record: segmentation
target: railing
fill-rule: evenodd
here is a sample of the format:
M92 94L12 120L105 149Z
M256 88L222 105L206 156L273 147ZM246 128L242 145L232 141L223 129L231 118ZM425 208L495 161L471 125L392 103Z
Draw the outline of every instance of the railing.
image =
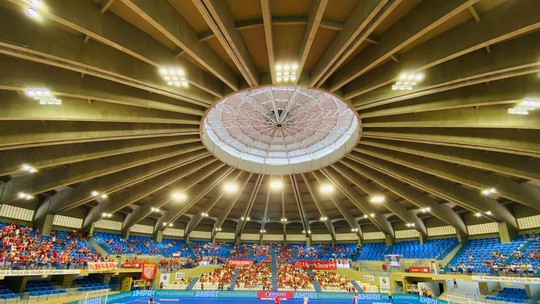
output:
M100 290L104 296L108 291L119 291L120 285L116 284L107 286L110 288L98 290L86 291L80 291L79 287L75 288L67 288L67 292L58 294L52 294L36 296L31 296L29 292L25 292L17 294L19 296L18 298L4 299L0 299L0 304L28 303L41 303L47 301L58 300L59 302L63 299L86 295L91 292L93 296L100 296Z

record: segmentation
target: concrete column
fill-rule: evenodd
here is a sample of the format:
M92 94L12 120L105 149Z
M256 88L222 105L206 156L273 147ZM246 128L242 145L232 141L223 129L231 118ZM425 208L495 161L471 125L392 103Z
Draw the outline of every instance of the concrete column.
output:
M122 230L121 233L123 238L127 240L129 238L130 234L130 229L128 228L126 228Z
M38 228L43 235L49 236L52 230L53 226L54 215L52 214L43 214L38 217L35 216L33 222L36 228ZM36 214L37 216L37 211Z
M156 242L162 242L163 236L163 232L162 230L158 230L155 234L154 232L154 237Z
M389 246L393 245L395 241L394 237L388 234L386 234L385 237L385 241L387 246Z
M422 233L420 233L419 236L419 240L421 244L424 244L427 240L427 235L425 235Z
M516 237L518 233L517 229L509 225L505 222L502 222L498 223L499 234L501 242L502 243L506 243L510 242Z
M457 233L457 236L458 240L461 244L465 244L468 238L468 235L464 232L458 229L456 229Z
M307 237L309 238L306 238L306 244L307 246L311 246L311 238Z

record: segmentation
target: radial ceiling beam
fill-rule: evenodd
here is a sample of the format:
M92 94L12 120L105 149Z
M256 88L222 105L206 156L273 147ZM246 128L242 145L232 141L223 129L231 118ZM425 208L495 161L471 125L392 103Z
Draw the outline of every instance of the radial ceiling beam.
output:
M63 145L39 147L31 149L20 149L4 151L0 151L0 158L2 161L0 164L0 176L12 174L21 171L21 164L29 164L39 170L46 169L51 167L69 164L87 160L154 149L177 145L196 143L201 141L196 137L174 138L176 137L156 137L155 138L124 140L107 141L97 145L93 143L83 143L68 145Z
M70 191L69 195L53 195L48 201L48 205L44 207L48 213L56 213L68 210L97 199L91 195L92 191L97 191L109 195L116 192L162 174L181 167L209 156L209 154L201 149L196 151L188 151L172 157L145 164L103 176L97 179L92 179L84 182Z
M192 27L174 8L168 1L162 0L157 1L135 0L121 0L121 1L154 27L161 33L173 42L191 57L193 58L202 66L225 83L234 90L238 90L238 82L234 72L212 49L209 45L199 41L196 31Z
M274 53L273 37L272 30L272 16L270 4L270 0L261 0L261 8L263 19L263 26L265 35L266 47L267 51L272 82L274 85L277 83L276 78L275 62Z
M479 151L479 150L442 146L416 143L395 141L389 141L373 139L362 139L362 146L371 146L389 150L402 152L424 157L436 159L458 165L467 166L483 170L493 171L501 174L513 176L525 179L540 181L540 172L535 168L540 168L540 159L516 155L511 155L504 153Z
M202 216L201 212L208 213L217 203L221 201L226 192L223 191L217 191L210 199L205 202L206 203L199 208L203 211L193 215L187 224L184 233L184 237L189 237L191 233L197 226L202 220L206 216ZM215 215L217 216L217 212Z
M111 47L115 48L151 65L157 69L164 66L175 65L177 61L171 51L152 37L142 31L114 14L101 14L99 7L95 2L88 0L77 1L77 3L67 0L51 0L46 3L48 9L41 12L45 17L71 29L79 32L93 39ZM21 6L25 9L26 3L14 0L7 0ZM190 64L186 69L192 70L196 69L194 65ZM204 83L192 82L202 88L204 88ZM193 79L197 79L196 75Z
M124 155L112 156L97 160L92 160L75 163L69 166L56 167L32 174L28 174L14 177L7 183L6 183L0 196L0 203L8 202L17 199L17 193L22 192L34 195L51 190L59 188L123 170L153 161L158 160L182 153L193 148L180 145L152 150L133 153L128 161Z
M540 17L536 12L537 1L533 0L523 1L506 1L494 8L483 13L481 23L470 20L432 38L410 51L400 55L400 63L386 64L352 82L343 89L346 98L352 98L393 82L404 71L418 72L463 55L518 36L533 30L540 28Z
M476 85L415 98L408 99L406 103L402 103L390 104L373 108L369 108L361 110L360 115L363 120L373 117L388 117L395 115L441 111L452 109L470 108L505 104L511 107L526 98L532 96L540 96L540 79L535 75L527 75L529 76L515 77L498 81L493 83Z
M305 233L306 236L309 237L311 236L308 232L310 229L309 221L307 215L305 211L304 205L299 187L298 182L296 175L290 175L291 183L291 185L295 199L296 204L298 209L301 220Z
M400 50L409 45L430 31L436 28L478 1L479 0L461 0L457 1L446 1L442 2L430 1L422 2L396 23L382 35L378 38L378 43L355 56L348 63L335 73L330 82L330 91L334 92L359 76L379 65L385 61Z
M540 69L540 63L537 56L540 51L540 34L533 34L495 45L490 55L486 55L483 50L479 50L433 67L426 71L428 76L411 91L392 90L388 87L383 87L369 92L352 100L356 109L364 109L411 99L419 97L480 84L495 82L499 80L531 74L537 74Z
M517 228L517 223L516 218L512 215L508 209L492 198L480 195L480 193L458 186L453 183L420 171L410 169L404 166L395 164L367 155L362 155L356 151L348 157L354 160L365 165L379 170L394 177L402 180L420 189L466 208L471 211L484 213L488 211L492 212L492 218L501 222L505 222L511 226Z
M390 211L405 222L414 224L414 229L418 231L424 240L427 236L427 230L425 225L421 219L414 213L406 208L402 205L391 198L386 196L383 205ZM343 168L337 165L331 166L333 167L323 169L323 172L329 176L334 176L341 175L351 183L372 197L382 194L380 190L365 182L358 182L360 179L358 175L348 170L343 170Z
M374 207L372 207L368 200L364 197L355 189L350 185L349 181L344 178L346 177L327 171L326 172L333 182L342 193L360 210L366 215L370 215L367 217L384 233L393 237L395 236L394 231L392 226L385 216L377 211Z
M387 1L385 0L370 0L366 1L359 1L350 13L343 26L343 30L334 38L330 46L328 47L314 66L311 72L309 86L315 86L334 64L353 42L362 31L367 29L366 33L367 35L375 28L369 26L372 21L377 24L383 19L374 20L378 13L384 6Z
M221 227L227 218L234 206L238 203L240 198L247 187L250 179L253 175L253 173L244 173L243 181L241 181L241 185L238 192L231 198L226 199L225 208L218 217L215 222L213 231L212 232L212 239L216 234L218 232L216 228L221 228ZM236 181L241 178L240 177L241 170L233 180Z
M89 211L83 222L82 229L87 230L92 223L99 220L103 212L108 213L113 213L140 200L173 184L179 184L179 180L191 174L200 174L203 172L214 172L224 166L215 160L217 159L207 158L206 159L192 163L178 169L171 171L165 173L146 181L146 186L139 185L131 188L130 190L121 192L96 206ZM153 187L148 187L149 182Z
M2 101L2 111L0 114L0 121L74 121L128 123L144 123L190 125L197 126L200 122L200 116L154 110L126 106L99 102L94 103L90 103L86 100L71 98L62 98L62 103L61 107L39 105L37 100L8 91L0 91L0 98Z
M197 93L198 90L188 89L179 90L166 84L159 74L156 67L131 56L122 51L96 41L82 41L79 35L68 32L59 27L45 26L38 22L28 22L28 17L13 11L0 7L0 36L4 38L0 43L0 53L50 65L109 80L137 88L203 105L212 103L212 96L208 94ZM198 88L217 97L223 97L223 86L221 82L184 59L175 61L185 69L188 76L188 82ZM16 27L10 26L16 24Z
M161 191L165 193L151 199L151 203L144 204L134 209L131 213L127 215L122 225L122 231L128 231L130 227L131 227L146 217L152 214L152 208L161 208L166 205L171 203L171 195L166 191ZM180 181L184 192L189 194L192 190L200 181L205 179L222 167L211 170L199 171L194 174L186 175ZM197 217L201 217L200 213L193 215L190 221ZM184 235L188 235L186 231Z
M247 82L249 86L254 87L259 85L258 75L256 67L244 42L241 35L235 27L235 22L226 1L216 0L193 0L194 5L197 7L202 16L214 33L216 37L221 44L244 78Z
M537 203L540 196L540 187L527 183L520 184L508 178L496 175L488 175L476 169L460 165L456 165L435 159L427 158L416 155L373 147L360 145L356 150L361 153L369 155L423 172L454 182L478 189L479 194L483 190L495 187L500 195L509 199L527 206L531 208L540 209L540 204Z
M218 172L213 174L212 178L207 178L203 184L192 191L195 195L191 198L183 205L177 210L172 209L165 213L157 222L154 228L154 233L164 229L163 223L170 223L175 221L183 215L185 214L194 206L205 196L209 193L229 176L234 170L234 168L223 165Z
M327 211L323 208L322 199L319 195L316 188L308 179L306 175L307 174L300 174L304 182L308 189L310 195L313 199L313 201L318 210L321 215L327 214ZM336 241L335 230L333 226L330 221L331 220L325 220L324 223L328 231L331 236L332 240Z
M243 212L243 216L244 220L241 219L240 218L236 228L235 235L238 239L242 234L248 220L246 219L248 218L252 208L255 203L256 199L257 196L264 179L264 175L258 174L256 178L253 188L251 191L249 198L246 204Z
M6 56L2 56L1 59L4 68L0 70L0 89L7 90L13 90L22 92L29 88L47 88L52 92L64 98L64 96L104 102L148 109L152 109L203 116L204 108L188 104L179 105L178 99L152 94L148 92L122 85L103 79L92 77L87 77L81 78L79 74L58 68ZM54 74L54 78L49 76Z
M480 128L470 129L454 128L450 129L444 128L415 128L395 129L389 130L382 128L375 131L367 128L362 131L362 137L392 140L458 147L500 152L536 157L540 157L540 142L536 139L538 135L536 130L497 129L495 133L494 130Z
M320 24L325 10L329 0L315 0L312 4L303 38L297 55L298 61L298 65L297 74L298 76L294 82L294 84L297 84L310 51L316 34Z
M331 195L329 198L342 215L347 222L351 228L358 229L354 233L361 239L363 239L363 234L360 226L358 223L344 206ZM323 173L319 173L317 170L311 173L315 178L320 185L327 179L333 180L332 176L327 173L327 171L323 171ZM324 178L323 176L324 173ZM325 221L326 222L329 220Z
M363 128L377 129L380 128L415 128L419 127L428 128L476 128L505 129L523 129L536 130L540 129L540 124L532 116L522 115L510 115L507 110L514 105L502 105L481 107L477 108L469 108L450 109L443 111L404 114L392 116L362 119Z
M348 159L344 159L339 166L345 166L361 175L386 188L390 191L402 197L419 208L430 208L430 213L439 219L455 228L463 234L467 234L467 228L461 217L448 206L439 204L437 201L423 194L414 188L406 186L404 183L388 175L383 174L369 167L352 161Z

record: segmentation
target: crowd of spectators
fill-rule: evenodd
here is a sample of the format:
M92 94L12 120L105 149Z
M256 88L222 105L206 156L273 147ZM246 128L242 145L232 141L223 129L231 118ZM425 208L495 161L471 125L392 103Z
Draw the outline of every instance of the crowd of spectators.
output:
M240 269L238 277L235 283L235 289L244 290L254 289L255 290L270 290L271 288L272 275L271 268L271 262L261 262L248 267L242 268Z
M179 270L182 269L194 268L198 265L194 260L182 258L183 259L177 258L169 258L165 259L161 259L159 262L159 267L165 272L174 272Z
M49 236L42 235L39 230L31 227L20 225L16 222L10 223L0 223L0 236L2 240L2 246L0 249L0 265L14 268L25 267L60 267L65 268L86 266L88 262L104 261L105 259L97 252L92 250L86 243L86 239L81 232L69 231L52 231Z
M311 278L306 270L302 268L296 268L290 264L280 264L278 266L277 281L279 290L280 289L299 291L310 291L314 290Z
M158 248L157 242L152 239L152 237L140 236L131 236L127 239L118 234L112 233L100 232L96 232L93 236L94 240L99 244L102 245L105 250L110 253L121 254L134 254L139 255L143 254L148 255L154 255L158 254Z
M331 291L340 292L338 291L347 292L356 292L356 290L347 277L337 274L338 273L322 270L315 270L313 279L318 283L323 291Z
M235 268L231 266L227 265L223 265L211 272L206 274L201 275L194 289L198 289L202 290L207 289L214 289L221 290L230 289L231 279L234 274Z

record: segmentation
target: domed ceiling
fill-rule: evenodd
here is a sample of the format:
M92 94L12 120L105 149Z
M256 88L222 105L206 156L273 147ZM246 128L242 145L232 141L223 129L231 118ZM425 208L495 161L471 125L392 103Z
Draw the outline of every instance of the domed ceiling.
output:
M0 7L0 203L36 210L36 222L51 213L82 217L84 230L103 217L121 222L124 230L140 222L153 225L155 233L171 226L185 231L185 237L194 231L261 234L325 234L354 233L361 239L365 233L380 231L392 237L397 230L415 229L424 237L429 227L449 225L466 234L468 221L504 223L517 228L517 217L540 214L540 16L537 0L180 0L1 0Z

